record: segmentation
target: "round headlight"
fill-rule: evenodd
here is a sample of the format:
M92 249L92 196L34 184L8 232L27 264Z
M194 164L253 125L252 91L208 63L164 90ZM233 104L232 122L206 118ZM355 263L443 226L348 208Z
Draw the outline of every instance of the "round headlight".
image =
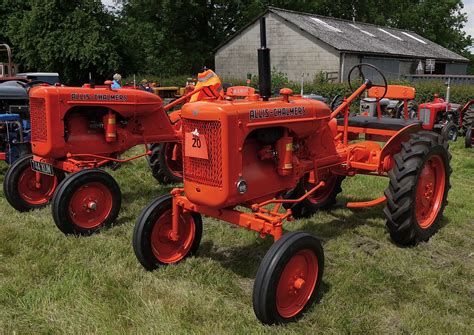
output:
M240 194L243 194L247 192L248 188L247 182L244 180L242 179L238 181L237 185L237 189Z

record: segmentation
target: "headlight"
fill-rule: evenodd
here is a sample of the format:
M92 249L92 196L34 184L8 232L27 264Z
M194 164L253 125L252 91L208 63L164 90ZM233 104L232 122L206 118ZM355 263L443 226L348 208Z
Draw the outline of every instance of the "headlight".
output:
M245 180L241 179L237 182L237 189L240 194L243 194L247 192L248 188L247 182Z

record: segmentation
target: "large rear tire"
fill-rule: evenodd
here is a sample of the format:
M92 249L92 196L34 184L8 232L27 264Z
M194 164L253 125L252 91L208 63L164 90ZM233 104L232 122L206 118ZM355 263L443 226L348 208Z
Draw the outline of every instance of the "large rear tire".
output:
M202 220L200 214L193 212L180 213L178 220L179 227L178 232L179 237L177 241L172 240L170 236L172 229L172 195L164 195L151 202L142 212L135 226L133 236L133 247L136 257L144 268L150 272L161 266L175 264L196 253L200 244L202 233Z
M52 206L52 212L54 221L58 228L66 235L87 236L98 232L105 227L112 225L119 213L121 205L121 193L120 188L114 178L104 171L99 169L92 169L81 171L71 175L60 184L53 199Z
M463 116L463 120L462 125L463 132L465 135L468 129L468 128L474 126L474 105L470 105L472 106L464 112Z
M317 299L320 293L324 267L324 253L321 244L317 238L307 232L292 232L286 234L270 248L259 266L253 289L253 308L258 319L265 324L281 324L294 321L301 317L304 313Z
M5 197L10 205L18 211L25 212L44 207L49 204L59 184L65 177L64 171L54 169L54 176L39 174L40 182L38 185L36 178L37 173L31 169L31 155L24 155L15 161L8 169L4 179L3 188Z
M428 240L440 227L440 221L447 202L447 198L450 187L450 175L452 171L450 165L451 156L448 150L448 142L441 136L433 132L421 131L412 135L410 141L402 143L402 151L394 156L395 165L388 175L390 180L389 185L385 192L387 202L384 211L387 218L386 225L392 239L400 245L414 245L420 242Z
M177 142L168 142L166 143L155 143L150 145L149 149L153 153L147 159L150 168L155 179L162 184L170 184L182 182L182 173L183 169L182 162L182 156L181 143Z

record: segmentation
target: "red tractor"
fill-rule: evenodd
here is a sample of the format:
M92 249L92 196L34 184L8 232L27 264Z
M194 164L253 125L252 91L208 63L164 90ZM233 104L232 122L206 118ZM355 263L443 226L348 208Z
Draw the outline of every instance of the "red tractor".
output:
M263 259L258 270L253 291L253 306L257 318L265 324L284 323L298 319L317 299L320 294L325 260L322 246L317 238L307 232L292 232L284 234L283 223L292 219L311 215L319 210L332 208L344 178L361 174L389 178L384 196L372 201L348 204L350 208L373 206L384 202L388 230L392 239L399 245L411 245L427 240L439 229L450 186L450 156L446 140L437 133L424 130L417 120L368 117L349 117L349 106L359 96L375 84L367 80L333 112L322 102L293 95L291 89L282 89L278 98L271 99L270 51L266 46L264 17L261 22L261 34L262 46L259 50L260 94L253 95L246 100L231 100L205 101L184 105L182 112L183 160L184 186L154 200L143 210L137 221L133 236L133 245L136 256L145 269L154 270L162 266L177 263L198 251L202 233L202 215L219 219L256 232L262 237L272 235L275 242ZM357 65L361 73L366 65ZM387 91L385 79L381 91ZM342 113L344 118L335 118Z
M13 164L7 171L4 182L4 193L7 200L18 211L27 211L45 206L53 199L53 218L60 230L67 234L91 234L103 227L112 224L118 215L121 205L121 194L119 186L112 176L100 168L122 163L145 156L150 156L150 164L154 170L167 169L168 174L179 174L181 171L173 171L172 162L181 160L179 147L181 139L179 112L172 112L169 117L166 111L188 100L194 94L199 94L203 88L199 88L165 107L160 97L142 90L132 89L112 90L110 81L103 86L93 87L87 84L82 87L35 87L30 92L31 143L33 155L24 156ZM120 159L120 154L139 144L145 144L145 153L126 159ZM150 143L163 143L173 149L171 153L167 151L158 153L147 148ZM153 174L163 183L172 181L163 174ZM66 178L66 173L71 174Z

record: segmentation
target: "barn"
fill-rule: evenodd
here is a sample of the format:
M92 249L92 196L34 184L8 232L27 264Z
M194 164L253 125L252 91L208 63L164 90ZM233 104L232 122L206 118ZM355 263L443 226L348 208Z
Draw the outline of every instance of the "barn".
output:
M272 67L281 72L286 74L289 79L295 81L311 81L317 75L323 75L331 82L342 82L346 80L349 69L356 64L369 63L379 67L389 79L399 79L403 76L413 74L462 75L466 74L468 63L467 59L411 31L392 28L293 11L272 7L218 46L215 51L215 70L223 78L245 79L248 74L257 74L257 49L259 45L259 18L264 15L267 21L268 46L271 50Z

